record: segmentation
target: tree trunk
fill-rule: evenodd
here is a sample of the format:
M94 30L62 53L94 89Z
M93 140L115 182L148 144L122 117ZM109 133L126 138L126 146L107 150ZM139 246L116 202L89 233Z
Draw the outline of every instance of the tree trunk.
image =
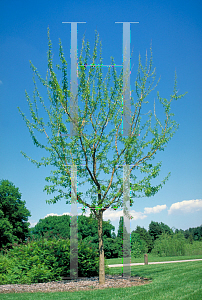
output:
M99 210L98 221L98 228L99 246L99 283L100 285L105 284L105 270L104 255L103 238L103 231L102 227L103 215L103 211L101 210Z

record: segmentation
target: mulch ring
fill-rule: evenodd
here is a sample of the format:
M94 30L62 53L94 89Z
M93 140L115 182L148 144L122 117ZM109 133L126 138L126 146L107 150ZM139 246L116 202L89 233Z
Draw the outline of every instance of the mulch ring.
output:
M142 285L150 283L152 279L135 276L124 276L124 277L117 275L105 275L105 284L100 286L99 281L99 277L94 277L88 278L84 277L73 280L67 280L64 277L62 281L56 281L43 283L23 284L14 284L0 285L0 293L17 293L30 292L28 293L41 292L45 293L50 292L62 292L66 291L71 292L87 290L93 290L111 288L122 288Z

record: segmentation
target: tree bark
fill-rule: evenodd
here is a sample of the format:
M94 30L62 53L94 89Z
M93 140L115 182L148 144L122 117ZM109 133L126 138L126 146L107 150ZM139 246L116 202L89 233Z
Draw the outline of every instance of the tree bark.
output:
M104 255L103 238L103 231L102 227L103 215L103 211L101 210L99 210L98 221L98 228L99 246L99 283L100 285L105 284L105 270Z

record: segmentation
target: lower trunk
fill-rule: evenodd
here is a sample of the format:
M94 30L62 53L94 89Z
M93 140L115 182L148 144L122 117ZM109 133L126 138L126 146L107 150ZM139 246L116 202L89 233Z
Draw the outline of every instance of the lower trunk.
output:
M103 221L103 211L101 210L99 210L98 223L98 228L99 246L99 284L105 284L105 268L104 255L103 238L102 219Z

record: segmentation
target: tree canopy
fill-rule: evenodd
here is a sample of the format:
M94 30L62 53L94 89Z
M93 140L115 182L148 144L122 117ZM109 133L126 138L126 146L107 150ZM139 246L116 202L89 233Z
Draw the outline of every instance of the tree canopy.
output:
M164 233L167 233L171 235L173 234L173 230L167 225L161 222L161 223L156 222L152 221L151 222L149 225L149 233L151 237L152 235L153 240L155 240L161 235Z
M64 215L60 216L49 216L43 219L40 219L38 223L32 228L30 228L30 234L38 238L42 237L48 234L50 238L53 237L59 238L70 239L70 215ZM91 217L88 217L84 215L78 215L78 239L84 239L87 237L98 237L97 224L97 220ZM103 221L103 235L107 238L112 238L112 229L114 232L115 228L109 221Z
M21 193L19 192L19 188L15 187L13 183L7 180L1 180L0 183L0 248L1 248L10 244L16 243L21 241L25 241L25 240L29 235L29 230L28 226L31 224L28 221L28 216L32 216L30 212L25 206L26 202L21 200Z
M147 248L148 246L148 251L150 252L152 248L153 244L153 241L151 236L147 230L146 229L139 226L138 227L137 225L136 230L132 231L137 234L138 234L141 240L146 242Z

